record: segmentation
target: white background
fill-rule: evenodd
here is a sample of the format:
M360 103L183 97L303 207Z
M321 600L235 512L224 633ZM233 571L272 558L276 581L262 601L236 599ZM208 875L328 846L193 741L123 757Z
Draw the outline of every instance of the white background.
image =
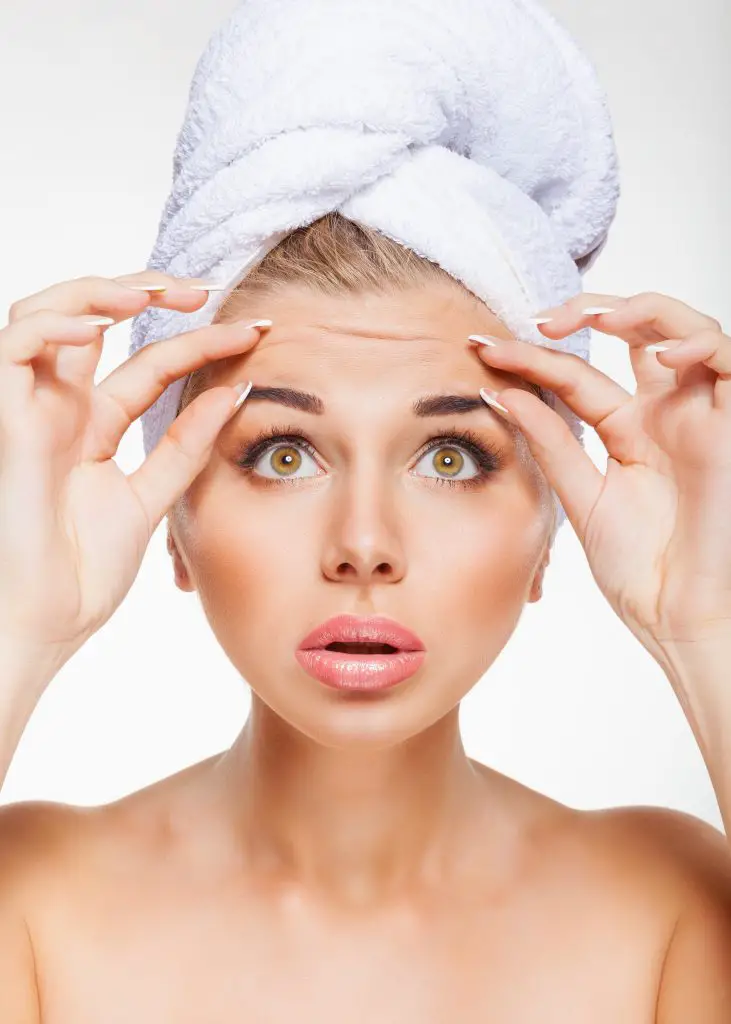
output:
M0 211L2 324L10 302L59 281L91 273L112 276L144 270L171 181L172 155L194 66L211 32L233 10L233 0L183 4L176 0L64 0L26 0L0 7ZM659 667L616 617L596 587L571 526L565 523L556 542L542 601L528 607L505 650L462 705L463 733L468 754L568 804L583 808L655 803L688 811L721 827L717 804L698 748L673 692ZM584 281L584 290L623 295L653 290L672 295L731 326L727 247L731 221L728 183L731 131L727 110L731 8L726 0L611 0L545 0L593 59L610 99L621 163L623 194L608 246ZM227 747L248 715L249 692L210 631L196 596L175 590L162 524L153 538L135 585L112 619L55 678L28 725L3 788L0 804L36 798L87 805L107 802ZM632 391L634 384L624 342L593 332L592 362ZM111 329L97 380L127 357L128 324ZM144 458L139 421L125 437L116 458L128 473ZM587 450L600 468L605 466L604 448L587 427Z

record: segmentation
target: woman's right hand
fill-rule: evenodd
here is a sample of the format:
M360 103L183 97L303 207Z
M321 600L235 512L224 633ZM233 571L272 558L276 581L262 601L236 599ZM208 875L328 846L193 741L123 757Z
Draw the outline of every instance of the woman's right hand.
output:
M194 283L150 270L114 279L91 276L60 283L11 305L8 325L0 331L0 641L36 653L57 671L111 616L132 586L152 534L167 512L207 464L218 433L231 417L238 396L232 385L207 389L185 408L141 466L127 477L112 459L126 430L175 380L212 361L246 352L259 341L259 330L238 322L211 325L145 346L95 386L94 376L102 351L104 327L84 324L83 316L107 316L116 322L138 315L150 304L192 313L205 303L208 292L189 288ZM127 285L164 284L165 291L134 290Z

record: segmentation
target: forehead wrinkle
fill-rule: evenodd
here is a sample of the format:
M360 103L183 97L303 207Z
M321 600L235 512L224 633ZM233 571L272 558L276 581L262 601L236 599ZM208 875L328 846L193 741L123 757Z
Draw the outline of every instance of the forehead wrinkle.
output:
M445 342L450 339L436 337L434 334L424 334L409 332L376 332L349 326L345 328L338 325L318 324L312 324L317 329L331 334L350 335L370 340L397 341L420 341Z
M276 327L271 328L251 351L242 354L241 360L249 365L253 359L252 372L261 372L272 378L272 384L279 383L280 368L267 367L267 351L286 345L296 348L301 345L317 347L318 336L303 332L299 338L291 335L302 330L301 324L290 329L285 325L280 325L281 336L276 337ZM448 338L435 338L433 334L384 337L364 330L355 332L356 336L365 340L394 342L417 341L424 345L415 361L408 358L383 367L383 372L393 373L397 370L427 366L431 367L445 362L445 354L456 341ZM483 385L498 391L507 386L525 386L531 389L536 386L518 376L486 365L476 352L471 352L471 363L479 369L479 378L472 383L464 375L460 386L474 387L477 392ZM360 374L367 366L368 352L355 346L349 350L345 337L342 345L332 345L333 335L342 333L337 329L325 324L311 325L330 334L317 358L329 363L338 362L338 355L342 353L345 357L344 367L349 363ZM280 380L283 385L317 392L319 386L313 381L311 386L301 379L298 369L298 380ZM455 390L454 386L435 381L423 382L424 390ZM450 377L460 372L453 364L445 368ZM239 358L233 355L229 364L235 371ZM361 377L358 381L359 392L366 384ZM257 367L257 355L261 356L262 367ZM465 354L469 354L470 346L465 346ZM376 385L382 388L382 379Z

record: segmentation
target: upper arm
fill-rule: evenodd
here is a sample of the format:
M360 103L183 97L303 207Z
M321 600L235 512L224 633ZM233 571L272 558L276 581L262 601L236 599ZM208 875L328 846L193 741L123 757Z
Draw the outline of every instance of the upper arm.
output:
M680 916L666 955L659 989L655 1024L686 1024L691 1021L701 1024L729 1024L731 1020L731 911L728 906L700 903Z
M0 1020L9 1024L40 1024L39 1002L36 982L33 952L29 934L22 915L4 897L4 892L0 896ZM0 889L5 887L0 882Z
M33 948L24 910L24 894L27 888L28 842L32 840L36 811L31 804L12 804L0 807L0 1021L9 1024L41 1024L40 1007Z
M701 1024L729 1024L731 1020L731 846L725 836L708 824L689 815L668 812L671 819L669 836L684 877L683 896L676 924L668 945L659 983L655 1024L686 1024L691 1021Z

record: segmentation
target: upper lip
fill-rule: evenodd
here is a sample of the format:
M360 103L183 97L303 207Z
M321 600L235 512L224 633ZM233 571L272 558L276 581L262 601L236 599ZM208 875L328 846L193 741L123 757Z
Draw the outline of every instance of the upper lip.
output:
M425 649L420 639L411 631L394 620L381 616L362 617L343 614L331 618L319 625L304 638L300 645L300 649L323 648L333 642L355 643L364 642L387 644L404 651L421 651Z

